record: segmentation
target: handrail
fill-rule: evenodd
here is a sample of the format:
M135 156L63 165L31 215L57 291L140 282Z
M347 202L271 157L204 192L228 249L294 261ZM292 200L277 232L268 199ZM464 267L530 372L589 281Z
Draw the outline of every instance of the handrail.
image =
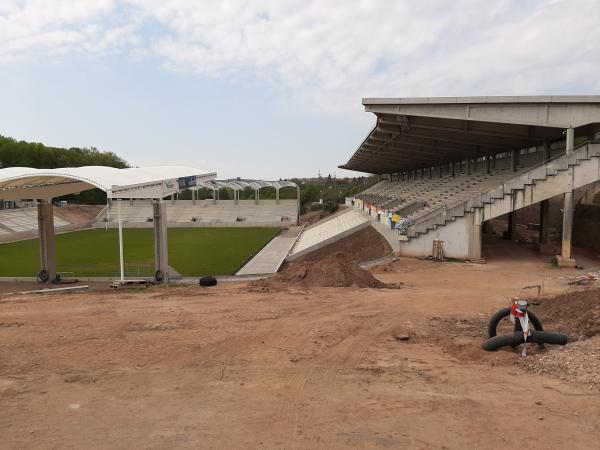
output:
M442 205L422 216L417 216L419 222L415 224L413 229L417 232L418 225L433 217L442 215L441 209L445 215L448 210L462 204L466 208L468 204L478 200L483 203L483 198L487 195L491 195L501 186L491 189L486 192L464 200L459 200L449 205ZM537 168L542 167L554 161L567 156L566 151L557 155L536 165L528 167L526 172L520 174L508 180L501 185L502 189L507 185ZM588 147L591 144L599 144L600 140L590 140L578 145L573 148L573 154L578 150L584 147Z

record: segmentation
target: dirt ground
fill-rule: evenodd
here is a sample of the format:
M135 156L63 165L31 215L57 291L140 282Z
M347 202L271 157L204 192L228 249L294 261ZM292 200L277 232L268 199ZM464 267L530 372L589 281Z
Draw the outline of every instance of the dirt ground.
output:
M371 226L369 226L338 241L330 244L320 249L306 255L296 260L300 262L305 261L312 261L325 259L335 253L342 252L348 255L358 264L376 260L392 254L392 249L389 244L381 234Z
M215 288L185 287L155 287L148 290L17 296L0 295L0 434L3 448L144 448L161 449L184 448L318 448L505 449L596 449L600 432L600 389L574 374L562 377L551 371L537 373L528 366L543 357L569 355L574 344L598 347L598 336L570 344L563 349L533 350L526 359L510 351L487 353L480 350L487 318L515 295L536 296L523 286L541 285L545 296L585 287L568 287L568 276L582 275L588 270L559 270L516 243L486 248L487 264L438 263L405 259L371 270L384 283L403 283L401 289L329 288L249 290L246 284L223 284Z

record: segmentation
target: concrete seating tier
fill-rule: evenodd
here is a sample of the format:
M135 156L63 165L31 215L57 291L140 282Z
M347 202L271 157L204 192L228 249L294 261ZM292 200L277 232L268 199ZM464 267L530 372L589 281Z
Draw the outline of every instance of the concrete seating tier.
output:
M469 174L459 173L454 176L448 174L441 177L437 176L405 181L394 181L384 180L371 187L355 197L385 210L400 214L402 216L409 216L416 218L442 206L447 206L470 198L477 194L481 194L490 190L517 176L528 169L524 168L515 171L507 168L494 170L490 173L482 172L477 172Z
M34 208L25 208L0 210L0 234L5 234L19 232L25 232L36 231L38 227L37 208L33 207ZM59 228L70 224L69 223L55 215L54 218L54 222L55 228Z
M285 199L278 204L273 200L262 200L256 205L253 200L248 201L240 200L236 205L233 200L220 200L213 204L212 200L199 200L195 202L188 200L167 201L167 217L168 223L181 224L186 224L190 226L202 226L202 224L235 224L242 227L244 223L255 225L262 224L272 226L278 225L285 226L297 223L297 205L296 200L289 200ZM151 223L153 215L152 204L148 201L121 201L120 212L123 223L128 224L138 224ZM99 218L95 225L104 224L108 221L110 226L116 226L118 222L118 207L115 201L106 214Z

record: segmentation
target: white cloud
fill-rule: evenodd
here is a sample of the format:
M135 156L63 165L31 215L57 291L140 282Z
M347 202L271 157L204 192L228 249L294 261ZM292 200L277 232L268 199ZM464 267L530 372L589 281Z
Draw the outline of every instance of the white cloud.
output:
M37 51L102 53L117 50L159 55L167 68L234 80L250 77L280 89L282 99L311 110L344 114L356 110L362 96L405 96L499 94L582 93L600 89L600 29L597 25L597 2L592 0L558 1L535 1L437 0L424 2L379 0L279 0L263 1L225 0L220 2L196 0L141 0L105 1L62 0L58 1L8 1L0 4L0 63L27 57ZM159 33L147 32L154 27Z

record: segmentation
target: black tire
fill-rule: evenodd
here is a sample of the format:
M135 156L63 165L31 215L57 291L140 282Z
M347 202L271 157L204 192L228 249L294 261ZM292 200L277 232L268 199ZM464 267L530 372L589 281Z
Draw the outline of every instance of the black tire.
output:
M490 351L495 351L503 347L508 346L515 347L525 342L523 332L515 332L517 333L496 336L488 339L482 345L483 350ZM527 339L527 342L542 344L567 345L568 341L568 337L564 333L541 331L533 331Z
M155 281L159 283L163 282L164 280L164 275L162 271L161 270L157 270L155 273Z
M497 328L500 321L506 317L510 317L511 307L507 307L500 310L494 314L488 323L488 337L491 338L497 336ZM535 331L544 331L543 326L540 319L531 311L527 311L529 319ZM515 325L514 332L522 331L520 321L516 320Z
M38 272L37 277L38 282L43 283L45 283L50 280L48 279L50 278L49 274L47 270L40 270L42 271Z
M207 276L200 278L199 282L200 286L207 287L213 286L217 285L217 279L214 277L210 276Z

